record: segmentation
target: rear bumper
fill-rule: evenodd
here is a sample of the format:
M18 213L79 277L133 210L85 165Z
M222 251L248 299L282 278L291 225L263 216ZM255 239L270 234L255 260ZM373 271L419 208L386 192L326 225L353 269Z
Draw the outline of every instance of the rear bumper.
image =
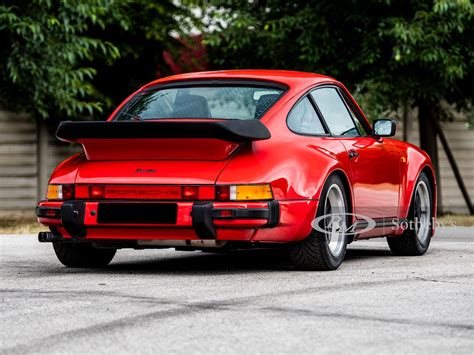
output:
M176 222L171 224L161 223L102 223L98 215L99 206L101 202L76 200L63 202L57 201L41 201L36 209L37 220L44 225L51 227L64 238L71 238L120 240L129 239L135 240L139 239L152 240L160 239L167 240L198 240L202 239L277 242L285 242L303 239L309 234L311 221L314 217L317 201L311 200L288 201L242 202L177 202ZM126 203L123 201L105 201L109 203ZM137 204L144 205L150 202L136 201ZM130 200L125 202L130 205Z

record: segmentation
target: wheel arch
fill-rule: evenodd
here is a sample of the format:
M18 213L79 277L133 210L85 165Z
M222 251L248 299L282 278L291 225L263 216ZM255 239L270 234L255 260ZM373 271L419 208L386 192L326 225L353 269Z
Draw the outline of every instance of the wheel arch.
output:
M336 169L331 172L327 177L324 184L326 183L326 182L330 177L330 176L334 175L338 176L341 180L343 184L345 193L347 198L349 213L353 213L354 211L353 200L353 196L351 186L349 180L349 179L345 173L345 172L340 169Z
M405 210L401 218L406 218L413 199L413 195L415 192L417 182L421 174L424 173L427 177L430 184L432 200L432 214L435 218L437 209L437 187L435 174L433 168L428 164L424 164L426 165L420 167L413 184L410 189L409 193L407 197L409 197L406 202ZM434 230L434 225L433 228Z
M435 174L431 166L427 165L426 165L421 169L420 174L424 172L426 175L429 181L431 189L432 199L432 209L433 216L436 216L437 206L437 198L438 200L437 191L437 187ZM413 196L413 192L412 190L412 194Z

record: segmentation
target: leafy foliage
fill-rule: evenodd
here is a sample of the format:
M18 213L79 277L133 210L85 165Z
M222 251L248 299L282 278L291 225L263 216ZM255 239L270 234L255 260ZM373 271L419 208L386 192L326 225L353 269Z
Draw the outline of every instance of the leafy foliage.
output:
M357 96L375 113L385 108L394 108L403 103L415 103L420 100L436 103L443 99L465 108L473 99L473 69L474 65L473 20L474 8L469 0L403 1L387 0L339 0L335 1L315 0L283 3L277 0L247 1L210 0L207 4L212 30L207 37L207 44L211 46L211 55L217 67L235 67L286 68L324 73L335 77L349 84Z
M82 3L63 1L58 4L47 0L35 0L33 1L12 1L10 5L6 4L0 6L0 27L2 43L1 67L2 79L1 99L10 107L12 103L28 111L32 111L43 117L47 117L50 109L62 112L69 116L101 109L99 101L86 99L99 95L90 81L97 72L92 66L78 66L80 62L91 62L98 51L113 58L119 57L119 51L112 43L89 37L87 32L91 26L105 27L110 11L110 1L94 1Z
M132 92L144 84L156 78L174 73L174 68L170 68L169 62L171 57L178 57L186 44L191 42L188 36L192 29L198 26L188 6L176 5L176 1L168 0L164 1L130 0L128 2L120 1L121 18L126 20L126 30L116 21L108 26L104 31L99 28L95 29L94 35L114 44L120 52L120 58L112 61L101 53L98 54L96 65L98 73L94 85L110 100L105 107L110 108L120 102ZM185 66L184 60L179 62L180 66Z
M19 111L31 112L37 117L71 117L103 111L105 105L110 105L111 92L105 92L103 88L112 87L106 78L117 78L117 67L110 66L121 60L122 69L138 72L143 69L143 55L148 55L146 48L165 48L167 44L173 42L170 31L177 33L186 31L185 27L191 25L188 20L188 10L169 1L151 2L143 0L55 0L5 0L0 7L0 41L2 45L0 49L0 98L2 106ZM151 65L153 69L146 71L146 82L154 78L156 69L156 49ZM112 92L122 99L125 91L138 84L127 82L128 86L119 88L122 92ZM131 75L130 78L141 80L140 75Z

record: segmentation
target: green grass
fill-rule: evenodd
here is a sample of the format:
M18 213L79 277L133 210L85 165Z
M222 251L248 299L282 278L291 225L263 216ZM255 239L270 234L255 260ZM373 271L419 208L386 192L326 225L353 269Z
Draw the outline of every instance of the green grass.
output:
M45 231L49 230L47 227L43 226L37 222L35 218L31 217L27 217L21 216L22 217L12 216L8 216L4 217L0 217L0 234L35 234L41 231Z

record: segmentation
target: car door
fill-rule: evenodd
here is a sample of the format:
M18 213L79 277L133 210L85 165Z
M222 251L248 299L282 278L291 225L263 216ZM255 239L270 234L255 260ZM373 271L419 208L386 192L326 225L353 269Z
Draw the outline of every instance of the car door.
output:
M400 183L399 162L396 149L390 141L372 136L370 128L360 117L361 113L355 114L357 108L349 105L349 101L344 98L344 94L340 88L333 86L326 86L312 90L311 95L317 106L333 137L337 138L344 146L347 152L348 162L353 190L354 206L355 213L375 219L388 221L397 216Z

